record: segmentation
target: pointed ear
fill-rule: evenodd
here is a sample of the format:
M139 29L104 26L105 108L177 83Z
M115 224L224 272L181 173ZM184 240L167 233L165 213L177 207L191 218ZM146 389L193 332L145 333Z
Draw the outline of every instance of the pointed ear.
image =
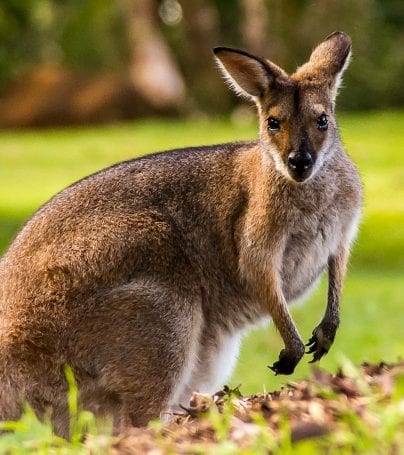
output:
M331 90L331 96L334 101L339 87L342 81L342 77L344 72L349 65L351 53L351 38L346 34L342 32L335 32L330 35L319 45L315 48L311 55L309 62L299 69L297 73L302 77L306 77L326 82Z
M252 55L246 52L241 50L223 47L215 47L214 52L217 63L231 87L236 93L254 99L262 97L275 82L275 79L286 75L282 70L272 63L264 59Z

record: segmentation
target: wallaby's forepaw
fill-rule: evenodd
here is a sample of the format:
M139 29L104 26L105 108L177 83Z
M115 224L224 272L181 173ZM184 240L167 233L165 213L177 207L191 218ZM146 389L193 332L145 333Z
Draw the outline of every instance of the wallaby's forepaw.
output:
M293 373L296 366L304 353L304 348L302 355L299 351L295 351L284 349L280 351L279 360L275 362L272 366L267 367L273 371L274 371L275 375L281 374L285 375L289 375Z
M327 322L321 322L318 327L315 328L309 341L306 345L309 348L306 352L306 354L313 354L313 358L309 363L313 363L319 360L326 354L327 354L334 340L338 325Z

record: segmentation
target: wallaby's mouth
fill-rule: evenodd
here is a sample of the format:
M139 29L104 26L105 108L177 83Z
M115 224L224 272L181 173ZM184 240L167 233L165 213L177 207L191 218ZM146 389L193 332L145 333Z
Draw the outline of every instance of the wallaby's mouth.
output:
M287 160L288 171L290 175L294 180L298 182L302 182L309 178L312 173L315 160L315 157L310 153L306 151L302 152L293 152L288 155L288 162Z

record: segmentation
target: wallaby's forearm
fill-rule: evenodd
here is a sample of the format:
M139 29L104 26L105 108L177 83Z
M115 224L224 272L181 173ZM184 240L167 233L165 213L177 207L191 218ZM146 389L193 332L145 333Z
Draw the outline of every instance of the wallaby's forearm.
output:
M273 273L264 281L265 285L265 300L268 311L276 327L279 331L286 348L281 351L278 361L273 364L270 368L277 374L290 374L294 372L295 367L305 352L304 344L296 326L293 321L290 313L280 285L280 277Z
M336 255L330 256L328 262L328 298L325 313L320 323L313 332L313 334L308 344L309 348L308 353L313 353L313 358L312 362L319 360L322 356L328 352L333 342L339 325L340 317L340 307L339 303L348 260L348 251L345 245L341 245Z
M262 250L266 250L264 245L248 245L248 249L242 251L242 255L240 263L240 269L247 281L254 296L259 302L262 313L271 317L283 340L285 347L280 353L279 360L270 367L276 374L291 374L304 353L304 344L290 314L286 300L283 294L279 270L282 258L284 242L282 238L277 238L275 231L272 236L270 234L272 254L266 261L262 260ZM247 239L244 243L249 243Z
M330 256L328 263L328 300L325 314L323 319L331 322L338 326L339 324L339 318L340 308L339 303L348 260L348 253L345 246L341 246L336 256Z

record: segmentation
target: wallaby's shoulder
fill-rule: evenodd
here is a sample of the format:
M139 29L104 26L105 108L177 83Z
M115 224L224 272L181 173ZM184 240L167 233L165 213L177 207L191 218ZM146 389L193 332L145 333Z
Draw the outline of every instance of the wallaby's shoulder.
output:
M332 172L334 176L334 185L336 185L338 190L336 194L337 199L340 200L343 205L353 205L356 207L362 203L362 186L361 177L357 167L353 161L343 148L341 147L338 151L327 164L328 172Z

